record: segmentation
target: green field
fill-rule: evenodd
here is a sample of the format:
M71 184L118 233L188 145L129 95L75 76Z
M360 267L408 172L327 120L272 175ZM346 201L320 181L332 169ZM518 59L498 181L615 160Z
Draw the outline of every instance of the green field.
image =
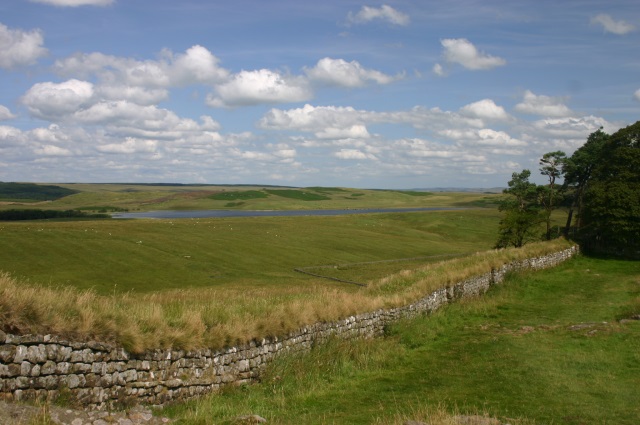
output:
M494 208L471 208L458 210L333 216L115 220L62 219L0 222L0 320L6 331L28 333L52 332L71 337L82 335L117 342L132 351L171 347L189 348L222 347L272 335L280 335L318 321L330 321L379 308L404 305L449 282L467 278L519 257L542 254L568 246L566 241L532 247L531 251L491 252L500 215ZM416 200L422 200L422 206L457 206L488 202L495 195L462 193L420 194L391 191L354 191L339 188L267 189L268 197L259 188L235 188L235 193L210 202L270 201L279 209L291 209L299 203L314 204L314 208L335 208L341 197L357 193L363 207L386 206L416 206ZM174 196L179 189L189 196L204 199L191 188L167 186L152 187L105 185L75 187L81 192L47 204L57 207L85 211L88 205L99 206L97 197L113 197L103 204L120 209L114 196L122 192L135 197L138 205L155 196L146 190L164 190ZM309 190L333 199L310 202ZM435 266L426 279L423 267ZM440 264L446 258L455 258L451 264ZM310 272L318 276L300 273L296 269Z
M358 342L335 342L298 357L286 357L270 367L260 384L234 389L164 411L178 419L180 424L229 424L240 415L257 414L276 424L402 424L409 419L435 425L453 424L452 413L478 414L499 418L505 424L603 424L636 425L640 414L640 322L629 318L640 313L640 263L580 257L551 270L511 278L502 286L494 289L482 298L448 306L431 316L395 325L384 339ZM430 417L434 410L442 420Z
M45 194L32 193L34 199L25 199L21 203L13 197L13 191L0 192L0 209L23 208L70 209L120 211L226 209L258 210L372 208L393 208L459 206L479 206L479 203L490 204L497 194L472 192L446 193L442 192L434 193L413 191L375 190L339 188L294 188L251 186L174 185L96 184L58 184L65 190L78 192L72 195L50 201L42 201ZM33 190L30 184L28 189Z
M450 254L461 254L489 249L493 244L499 215L496 209L475 209L461 211L321 217L282 217L152 220L38 221L0 222L0 269L15 277L46 285L63 285L83 289L93 288L100 294L119 292L153 292L168 289L203 287L283 287L309 284L310 278L292 269L328 265L343 265L341 269L323 270L334 276L368 281L405 268L415 266L415 262L386 262L382 261ZM62 185L79 192L45 204L47 209L93 211L225 208L230 202L244 209L312 209L396 207L462 206L489 200L496 195L473 193L438 193L315 188L295 189L242 187L113 185ZM350 263L381 262L366 266L343 267ZM16 205L4 205L5 210Z

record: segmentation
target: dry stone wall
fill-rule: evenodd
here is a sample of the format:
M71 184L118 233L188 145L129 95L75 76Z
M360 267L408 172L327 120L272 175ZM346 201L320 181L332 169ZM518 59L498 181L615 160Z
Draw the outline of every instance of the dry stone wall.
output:
M120 407L139 403L159 405L217 391L223 385L248 383L258 378L263 368L278 354L308 350L314 345L334 336L342 338L368 338L382 335L386 325L397 320L435 311L443 305L460 298L483 294L492 285L500 283L508 271L554 267L577 253L577 246L554 254L511 263L490 272L438 290L407 306L352 316L335 322L309 325L281 338L270 338L240 346L217 351L206 349L193 351L173 350L158 350L136 355L116 346L95 342L75 342L49 335L13 335L0 332L0 398L8 401L33 400L50 400L70 398L84 406L97 409Z

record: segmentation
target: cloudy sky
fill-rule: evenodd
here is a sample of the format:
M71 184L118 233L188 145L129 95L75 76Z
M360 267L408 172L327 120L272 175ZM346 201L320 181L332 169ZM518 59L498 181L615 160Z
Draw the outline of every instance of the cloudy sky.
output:
M546 152L562 150L571 155L599 127L610 133L640 120L640 10L636 0L453 0L449 1L257 0L12 0L0 2L0 181L63 182L160 182L388 188L479 187L505 186L513 172L528 168L537 173L539 158Z

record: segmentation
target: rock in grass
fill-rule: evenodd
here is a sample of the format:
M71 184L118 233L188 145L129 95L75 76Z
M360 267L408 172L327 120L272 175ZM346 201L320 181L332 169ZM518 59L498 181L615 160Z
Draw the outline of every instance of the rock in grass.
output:
M261 417L258 415L244 415L236 418L234 422L236 424L252 424L267 423L266 419Z
M498 419L475 415L467 416L469 415L459 415L454 417L454 423L458 425L503 425Z

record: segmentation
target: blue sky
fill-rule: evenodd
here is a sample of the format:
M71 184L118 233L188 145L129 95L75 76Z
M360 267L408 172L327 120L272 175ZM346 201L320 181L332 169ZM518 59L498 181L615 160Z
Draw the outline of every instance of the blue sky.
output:
M640 8L632 0L536 1L398 1L376 2L344 0L305 1L107 0L13 0L0 3L0 181L61 182L158 182L360 187L365 188L504 187L512 174L528 167L540 183L538 160L546 152L562 150L570 155L599 127L610 133L640 120Z

